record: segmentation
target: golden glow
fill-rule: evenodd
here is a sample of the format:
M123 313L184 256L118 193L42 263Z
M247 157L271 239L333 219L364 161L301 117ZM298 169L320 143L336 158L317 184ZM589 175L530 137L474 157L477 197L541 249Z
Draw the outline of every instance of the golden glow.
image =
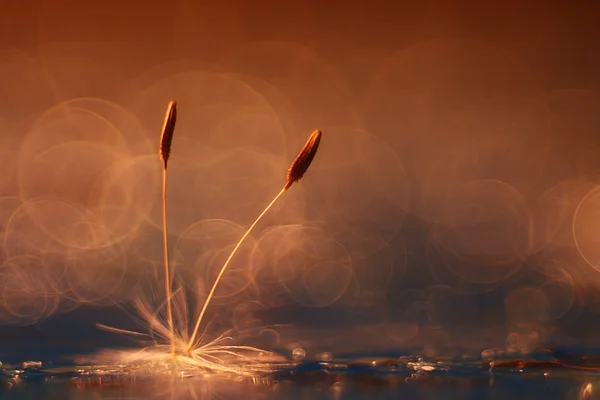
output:
M180 111L173 153L169 159L169 255L178 280L174 286L174 333L149 342L151 357L160 357L170 337L189 344L196 321L183 319L176 314L200 315L205 300L235 244L280 187L282 175L311 128L321 127L327 135L318 160L291 196L283 196L240 246L217 287L198 332L217 349L249 342L256 348L302 349L311 355L311 343L334 345L324 337L309 337L302 325L292 328L297 310L306 310L303 322L321 326L339 317L365 326L331 329L330 336L354 345L392 347L445 339L448 334L471 344L464 325L491 331L477 351L525 353L544 342L557 326L593 338L593 333L571 326L587 326L585 310L597 311L600 288L600 180L598 174L600 96L594 78L558 79L577 74L557 71L562 64L575 68L576 61L559 50L574 49L556 38L558 13L540 12L543 18L523 23L527 30L508 38L467 38L460 17L443 7L430 19L411 18L397 35L380 34L387 47L374 39L360 43L328 26L327 34L316 33L326 19L308 5L291 27L276 19L258 27L235 12L207 10L193 2L138 8L106 4L106 13L79 6L59 7L40 0L31 18L17 18L29 37L1 47L0 178L0 324L30 324L81 306L129 305L136 297L147 311L145 323L162 332L164 297L162 238L161 173L155 143L166 103L177 98ZM179 345L174 351L183 363L208 362L200 352L192 357ZM497 294L493 311L478 306L477 295ZM211 341L232 327L235 340L226 344ZM351 22L349 2L337 23L363 29ZM89 24L89 18L109 19L109 24ZM585 68L597 70L591 60Z

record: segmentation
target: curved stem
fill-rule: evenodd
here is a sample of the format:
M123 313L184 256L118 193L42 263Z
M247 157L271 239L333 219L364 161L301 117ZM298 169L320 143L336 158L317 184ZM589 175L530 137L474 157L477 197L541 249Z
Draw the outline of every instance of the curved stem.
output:
M194 343L202 320L209 304L219 283L221 278L230 262L243 242L255 226L290 186L287 183L261 213L247 230L240 240L238 242L230 254L228 258L222 267L206 299L200 313L198 318L190 340L187 346L187 352L190 351Z
M167 171L166 166L163 168L162 191L162 202L163 224L163 244L164 262L165 284L165 290L168 325L170 336L171 353L174 358L175 356L174 326L171 302L171 280L169 264L168 241L167 216L167 204L166 200L167 184Z

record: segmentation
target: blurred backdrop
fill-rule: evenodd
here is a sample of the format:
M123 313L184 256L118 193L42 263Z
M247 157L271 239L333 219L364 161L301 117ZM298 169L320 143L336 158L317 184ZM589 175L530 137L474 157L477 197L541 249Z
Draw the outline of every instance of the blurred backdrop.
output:
M170 239L176 286L186 290L190 310L196 310L233 245L283 185L287 168L313 128L324 131L320 150L304 179L285 194L237 254L209 311L209 334L233 328L244 341L283 351L386 351L417 348L434 357L450 350L526 354L540 347L596 345L600 329L600 31L598 6L590 0L557 7L556 2L524 2L515 5L460 1L382 2L311 1L295 2L225 0L218 2L175 0L170 2L25 0L8 4L0 15L0 150L3 168L0 177L0 359L87 352L104 347L134 345L136 340L96 328L96 323L144 331L130 303L137 297L158 307L162 298L162 257L158 139L167 101L177 99L179 115L169 166Z

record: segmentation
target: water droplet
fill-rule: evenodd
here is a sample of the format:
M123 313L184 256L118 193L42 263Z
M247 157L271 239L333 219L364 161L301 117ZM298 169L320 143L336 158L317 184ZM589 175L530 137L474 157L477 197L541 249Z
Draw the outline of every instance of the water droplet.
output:
M495 358L495 354L494 350L490 349L485 349L487 350L482 351L481 356L482 360L492 360Z
M591 383L588 383L581 386L579 395L579 399L590 399L593 394L593 388Z
M23 368L26 369L28 368L33 369L41 369L42 367L42 362L40 361L25 361L27 362L23 362Z
M306 353L304 349L300 348L295 348L292 352L292 356L294 360L302 360L306 357Z

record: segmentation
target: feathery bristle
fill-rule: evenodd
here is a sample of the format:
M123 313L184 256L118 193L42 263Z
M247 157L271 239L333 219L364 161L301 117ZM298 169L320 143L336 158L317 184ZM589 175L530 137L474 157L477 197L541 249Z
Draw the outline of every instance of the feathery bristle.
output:
M322 134L321 130L315 130L311 135L298 155L288 169L286 179L287 180L285 188L287 190L292 184L301 179L309 167L317 151L319 146Z
M177 116L176 102L173 100L169 102L163 125L160 143L159 153L165 169L167 168L167 162L170 155L172 141L176 122Z

